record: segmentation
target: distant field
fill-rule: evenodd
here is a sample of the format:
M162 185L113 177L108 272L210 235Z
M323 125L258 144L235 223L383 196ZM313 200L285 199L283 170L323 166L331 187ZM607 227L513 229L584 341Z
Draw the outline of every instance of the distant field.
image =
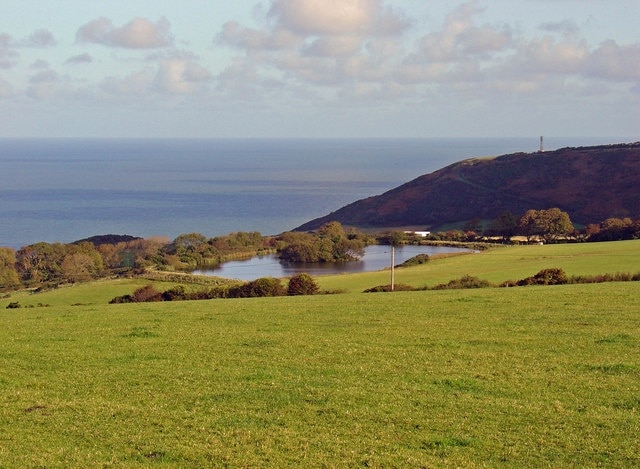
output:
M272 467L293 466L318 467L636 467L640 465L640 292L639 282L449 291L432 291L113 305L106 304L113 295L127 293L147 282L130 280L67 287L39 295L16 294L0 301L0 467L188 466ZM495 281L529 275L544 267L563 267L570 274L637 270L639 242L593 245L538 246L504 249L440 260L416 269L416 281L430 284L470 274ZM4 309L8 302L17 300L34 308Z
M630 467L640 465L640 298L637 283L570 286L237 300L3 310L0 315L0 467L86 467L112 464L145 466L157 461L179 466L381 466L574 466Z
M528 245L497 248L485 252L431 260L428 264L406 269L395 269L395 281L417 287L432 286L467 275L477 276L495 283L501 283L507 280L517 280L533 275L542 269L560 267L564 269L568 275L594 275L604 273L629 272L640 272L640 240L614 242L547 245ZM323 290L346 290L352 292L360 292L372 286L390 284L390 271L382 271L350 275L319 277L318 282Z

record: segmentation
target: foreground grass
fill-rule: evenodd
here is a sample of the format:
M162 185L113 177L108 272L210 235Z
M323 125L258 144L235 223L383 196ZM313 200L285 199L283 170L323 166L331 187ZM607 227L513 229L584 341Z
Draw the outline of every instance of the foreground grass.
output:
M637 273L640 269L640 240L593 243L512 246L492 249L484 252L434 259L423 265L395 270L395 281L416 287L432 286L468 275L476 276L497 284L510 280L517 280L531 276L545 268L563 268L568 276L581 275L594 275L606 273L626 272ZM377 285L390 284L390 270L358 274L319 277L318 282L321 289L360 292Z
M506 289L344 295L121 305L92 304L0 311L0 467L93 467L103 465L231 466L390 467L541 467L631 467L640 465L640 299L637 282Z

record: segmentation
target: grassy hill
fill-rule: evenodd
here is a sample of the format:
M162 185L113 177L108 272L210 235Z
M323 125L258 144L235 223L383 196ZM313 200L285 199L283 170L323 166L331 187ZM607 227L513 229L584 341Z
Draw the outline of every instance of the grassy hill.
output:
M35 295L22 292L0 300L0 467L88 467L105 466L146 467L159 464L169 467L497 467L634 467L640 465L640 299L637 282L500 289L325 295L314 296L109 305L108 299L136 288L144 280L117 280L67 287ZM640 241L575 245L509 247L437 260L425 265L397 272L418 283L443 282L467 273L494 280L532 275L540 267L563 267L569 274L637 271ZM358 275L319 278L325 286L335 281L353 291L382 282L383 272L365 280ZM8 302L17 300L34 308L4 309Z
M416 287L433 286L467 275L476 276L497 284L510 280L517 280L533 275L543 269L561 267L569 276L588 275L596 275L605 273L628 272L635 273L640 271L640 240L618 242L515 246L497 248L481 252L432 259L428 263L413 267L395 269L395 281ZM350 292L360 292L377 285L389 284L390 280L390 270L339 276L318 277L318 282L322 290L346 290Z
M300 226L297 230L312 230L329 221L338 221L344 225L365 228L416 226L435 228L454 223L462 223L473 218L492 219L507 211L519 216L529 209L545 209L557 207L569 213L571 220L580 224L597 223L609 217L640 217L640 143L571 148L529 154L519 153L492 158L473 158L453 164L433 173L421 176L383 194L355 202L327 215Z

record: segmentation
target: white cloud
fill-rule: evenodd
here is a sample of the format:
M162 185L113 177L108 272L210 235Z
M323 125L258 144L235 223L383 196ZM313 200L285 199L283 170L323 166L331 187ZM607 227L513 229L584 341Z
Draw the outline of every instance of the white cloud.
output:
M444 1L428 7L404 0L401 4L417 15L410 19L393 0L263 0L253 11L253 20L229 21L215 31L214 49L184 32L185 23L175 23L175 42L169 20L137 18L117 24L102 16L77 28L76 40L86 50L64 48L46 28L18 38L0 32L0 98L29 96L35 100L56 100L73 106L74 100L94 103L93 110L105 104L148 111L169 106L206 111L223 108L228 115L264 111L264 115L279 115L283 126L302 115L342 113L367 119L370 115L425 116L447 109L465 109L464 113L501 111L506 116L520 109L542 109L544 105L581 105L588 101L637 103L640 96L640 43L622 39L603 41L604 32L595 39L584 16L548 15L550 23L542 14L532 21L499 9L508 3L477 0L450 3L450 11L440 11ZM98 44L121 50L98 49L89 44ZM190 52L176 48L193 48Z
M225 23L222 31L217 38L218 42L239 48L251 51L270 50L279 50L294 47L301 43L301 38L291 32L286 30L278 29L271 31L262 31L244 27L234 21Z
M51 47L57 45L57 42L55 38L52 33L47 30L43 29L39 29L33 33L27 38L20 42L20 45L24 47L29 47L40 48Z
M596 50L591 53L587 61L586 72L595 76L602 77L607 79L633 82L640 83L640 43L620 46L613 40L603 42Z
M65 64L80 64L89 63L93 62L93 57L87 53L83 53L83 54L76 55L69 58L65 61Z
M145 49L166 47L173 43L173 39L170 33L170 23L164 18L159 19L156 23L144 18L135 18L124 26L118 28L114 26L110 19L105 17L101 17L86 24L78 30L76 37L79 42L84 42L95 43L113 47L118 47L136 49Z
M19 55L13 48L13 38L9 35L4 33L0 33L0 68L8 69L13 67L17 63L17 59Z
M204 68L195 62L187 59L179 58L172 58L161 61L158 73L156 75L155 82L159 90L173 94L190 94L197 91L211 79L211 74Z
M407 27L407 21L389 8L384 8L380 0L274 0L269 13L283 28L302 35L382 35L399 33Z
M48 69L50 66L48 62L44 60L40 59L38 59L29 67L32 69Z
M57 72L52 70L48 69L37 73L29 79L29 83L33 84L46 83L56 83L60 81L60 77Z
M505 49L512 43L512 35L508 28L489 25L478 26L474 25L474 17L485 10L476 3L470 2L461 5L447 16L442 30L424 35L419 42L419 50L417 60L435 62L444 62L455 61L472 57L485 57Z
M152 87L154 76L154 72L148 68L144 70L136 71L122 78L115 77L111 76L104 79L99 87L108 94L119 96L142 96L148 93Z
M335 87L361 80L368 81L382 78L391 68L388 63L398 51L397 46L392 46L393 40L397 45L399 36L407 30L409 22L402 14L384 5L381 0L273 0L264 19L265 28L259 29L247 28L235 22L226 23L217 38L217 42L244 50L255 66L253 77L262 82L272 82L269 78L281 81L294 88L305 84ZM220 87L234 85L221 76ZM317 95L319 90L312 91L308 88L308 96Z
M39 72L32 76L29 80L29 86L27 90L27 96L37 100L47 100L55 97L58 91L61 79L58 73L52 70L47 69Z
M14 67L18 62L20 55L16 50L22 48L43 48L55 46L57 42L52 34L48 31L44 29L38 29L29 36L21 40L16 40L8 34L4 33L0 33L0 68L8 69Z
M10 83L0 77L0 98L9 98L13 96L14 94L13 88Z
M313 40L308 46L303 49L303 54L305 55L325 57L341 57L353 55L362 49L362 39L357 36L338 36L336 37L323 37Z
M201 92L212 79L210 72L193 60L187 57L176 56L160 59L156 68L150 67L133 72L123 77L107 77L101 84L101 89L109 95L126 96L151 97L158 94L175 95L186 95Z

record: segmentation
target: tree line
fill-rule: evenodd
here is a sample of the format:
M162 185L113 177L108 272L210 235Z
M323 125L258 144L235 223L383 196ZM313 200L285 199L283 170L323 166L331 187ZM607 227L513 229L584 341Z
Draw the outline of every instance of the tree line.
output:
M129 303L217 299L226 298L244 298L313 295L319 293L319 287L313 278L304 272L291 277L285 285L280 279L269 277L258 278L252 281L239 283L235 282L230 282L207 288L195 288L189 289L183 285L178 285L163 292L158 291L153 285L147 285L136 290L131 294L116 297L111 300L110 304Z
M455 241L489 241L496 238L505 243L511 243L514 237L524 237L528 243L535 241L549 243L572 241L581 241L590 242L640 239L640 219L610 217L599 223L588 224L583 229L577 229L571 220L569 214L558 208L537 210L529 210L520 216L516 216L510 212L505 212L487 223L477 217L468 221L461 229L435 233L430 237L434 239L443 239Z
M314 262L345 262L358 259L363 255L365 246L376 240L354 230L346 231L339 222L329 222L314 233L287 232L277 236L263 236L258 232L238 232L211 238L198 233L181 234L172 241L159 238L145 239L111 235L94 237L68 244L40 242L23 247L16 251L11 248L0 248L0 290L7 291L23 287L40 288L55 286L59 284L80 282L112 276L140 274L149 269L161 271L190 271L200 268L214 267L223 262L266 254L278 254L283 262L299 263Z
M12 248L0 247L0 291L7 291L25 287L40 288L113 276L138 274L150 269L162 271L189 271L205 267L214 267L226 261L264 254L277 254L283 262L298 263L335 262L347 262L361 258L368 244L398 244L421 241L410 237L402 232L369 235L353 229L346 230L339 222L333 221L324 225L314 233L300 232L287 232L277 236L263 236L258 232L238 232L211 238L198 233L181 234L172 241L160 238L145 239L111 235L89 238L69 244L40 242L23 247L16 251ZM508 243L516 236L523 236L528 241L557 242L566 240L593 241L607 241L640 238L640 219L620 218L608 218L599 223L590 224L581 230L576 230L568 214L557 207L544 210L528 210L519 217L507 212L487 223L479 219L469 220L461 230L451 230L432 234L428 240L440 240L473 242L499 239Z

